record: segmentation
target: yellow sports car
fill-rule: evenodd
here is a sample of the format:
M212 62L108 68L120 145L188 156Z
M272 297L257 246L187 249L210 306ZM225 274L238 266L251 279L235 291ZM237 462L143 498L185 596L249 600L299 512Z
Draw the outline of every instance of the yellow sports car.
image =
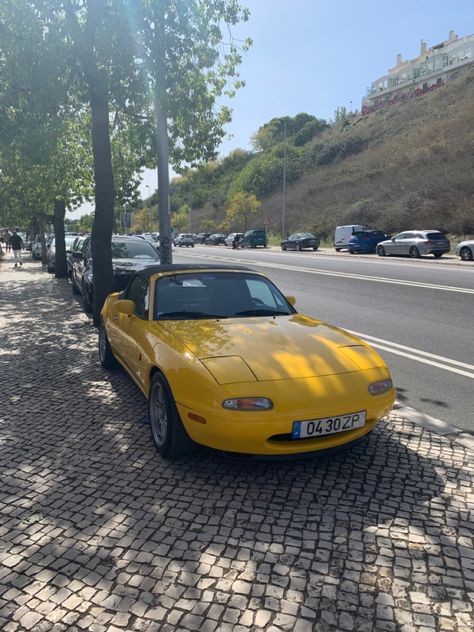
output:
M362 341L340 329L296 312L293 297L285 297L265 275L243 267L192 264L151 266L135 274L124 292L110 294L103 307L99 339L99 354L102 367L111 368L118 363L124 367L147 397L152 437L160 454L170 459L188 453L195 443L230 452L272 456L311 453L356 442L373 429L378 420L391 409L396 395L389 370L381 357Z

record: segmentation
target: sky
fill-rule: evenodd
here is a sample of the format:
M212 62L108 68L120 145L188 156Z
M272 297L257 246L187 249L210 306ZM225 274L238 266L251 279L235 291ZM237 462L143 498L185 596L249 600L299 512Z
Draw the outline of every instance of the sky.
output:
M234 38L242 40L250 36L254 44L244 56L239 72L246 85L227 103L233 110L233 120L226 128L227 136L218 150L222 158L236 148L251 149L250 138L259 128L274 117L295 115L302 112L330 120L339 106L344 106L349 110L360 109L362 99L368 86L395 65L397 53L402 53L403 59L415 58L419 53L421 39L425 40L429 47L447 39L450 30L454 30L460 37L474 33L474 0L464 0L325 0L240 0L241 4L250 9L250 19L232 30ZM143 198L156 189L156 172L147 171L140 189ZM93 209L89 205L67 216L77 217Z

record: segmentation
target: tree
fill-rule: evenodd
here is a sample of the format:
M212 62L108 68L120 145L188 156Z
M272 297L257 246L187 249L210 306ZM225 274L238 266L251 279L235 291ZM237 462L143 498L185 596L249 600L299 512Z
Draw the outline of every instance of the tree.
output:
M260 208L261 204L257 199L255 195L242 191L235 194L231 199L229 208L226 213L224 224L225 228L235 227L243 222L243 233L247 230L249 217L256 212Z
M128 5L137 25L137 39L142 45L141 51L146 62L145 70L152 89L155 126L155 139L160 221L160 242L161 258L164 263L171 263L171 227L170 222L168 160L179 172L192 166L215 157L217 148L224 135L224 124L230 121L231 112L226 105L215 106L222 94L230 98L243 83L238 79L237 67L241 61L241 52L231 36L231 26L248 19L248 11L240 6L236 0L206 0L202 1L176 0L135 1L129 0ZM248 50L250 39L241 44L241 50ZM223 35L223 26L230 41L227 45ZM228 77L232 82L228 88Z

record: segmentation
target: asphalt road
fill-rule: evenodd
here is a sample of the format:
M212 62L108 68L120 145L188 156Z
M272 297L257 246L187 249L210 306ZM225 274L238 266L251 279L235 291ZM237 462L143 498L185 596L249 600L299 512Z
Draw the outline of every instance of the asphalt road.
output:
M233 250L220 247L197 246L193 249L175 249L174 259L176 263L187 261L235 260L266 273L284 293L294 295L298 311L353 331L375 347L390 366L398 392L399 401L424 413L474 433L474 264L457 265L458 260L435 262L430 258L420 260L336 255L310 252L300 253L275 250Z

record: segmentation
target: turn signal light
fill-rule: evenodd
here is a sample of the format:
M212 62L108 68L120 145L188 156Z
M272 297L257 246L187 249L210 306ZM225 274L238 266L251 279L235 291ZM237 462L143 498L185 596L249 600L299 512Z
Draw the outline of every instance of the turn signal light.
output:
M368 389L370 394L374 396L382 394L389 391L393 388L393 384L391 379L387 379L381 381L375 382L369 385Z
M254 411L269 410L273 408L273 403L270 399L263 397L245 397L243 398L238 398L228 399L222 402L222 406L227 409L242 411Z

